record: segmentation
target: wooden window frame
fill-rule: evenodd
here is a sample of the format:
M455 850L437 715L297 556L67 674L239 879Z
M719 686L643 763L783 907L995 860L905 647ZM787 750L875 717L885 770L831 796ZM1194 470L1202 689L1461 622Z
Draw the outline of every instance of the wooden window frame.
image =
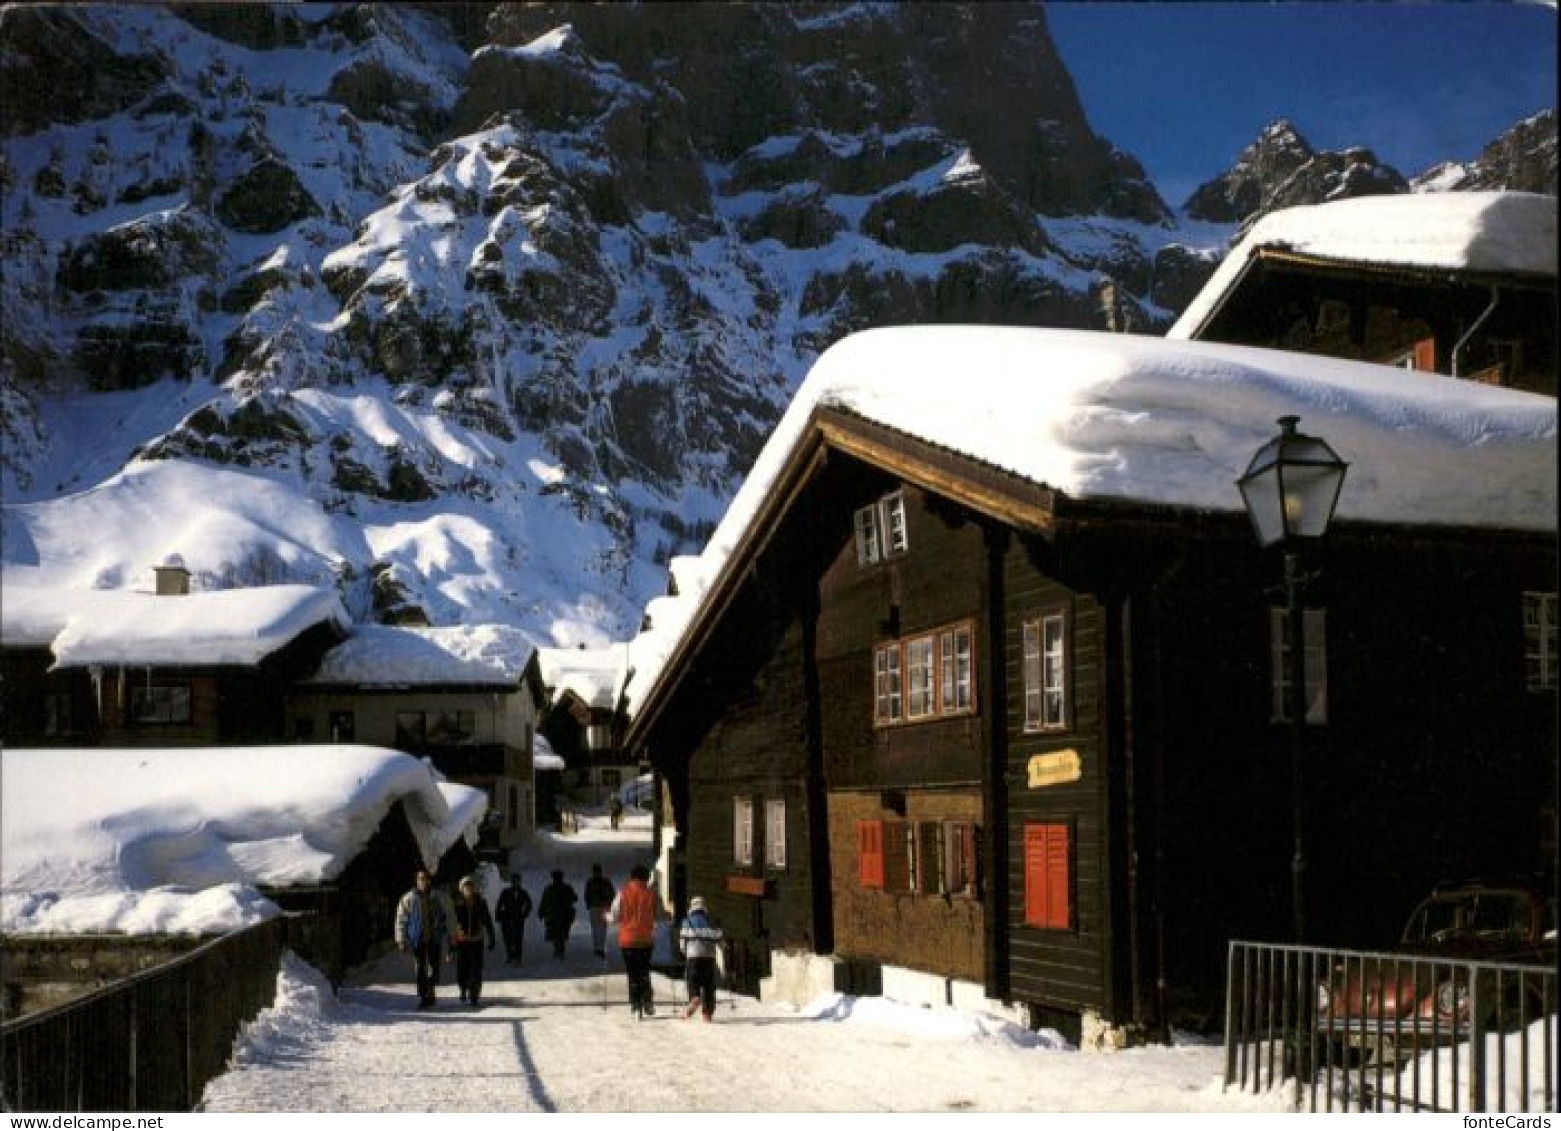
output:
M1024 822L1021 861L1024 880L1022 922L1026 927L1043 930L1077 931L1076 878L1077 844L1075 823L1070 819Z
M765 814L765 867L773 871L785 871L787 867L786 800L782 798L766 798L764 802Z
M128 722L135 727L189 726L195 722L194 686L188 681L157 680L144 683L132 683L130 688ZM146 705L148 699L153 697L168 705L167 717L161 717L162 712L149 713ZM182 693L182 711L178 707L179 693Z
M907 553L909 548L908 521L903 490L897 490L868 505L857 509L853 514L853 530L858 568L869 568Z
M328 711L327 720L329 736L329 740L334 743L351 743L355 741L355 710L349 709L333 709ZM343 734L343 722L347 733Z
M732 859L737 866L750 867L754 864L754 806L752 797L738 796L733 798L733 838Z
M444 746L468 744L476 741L476 711L464 709L425 711L425 739L430 746ZM453 729L446 724L453 722Z
M874 726L878 728L923 723L978 713L975 619L967 618L874 645ZM925 674L925 700L918 700L916 713L912 707L913 652L925 648L925 661L914 668ZM950 668L952 683L945 676L945 667ZM953 649L952 657L945 657L945 649ZM946 701L952 689L954 704Z
M938 703L937 675L939 670L937 636L933 634L922 634L902 640L904 683L904 716L906 721L919 721L936 716Z
M394 713L395 741L398 748L409 746L426 746L428 741L428 712L420 710L398 710ZM415 738L404 737L408 732L404 728L403 719L411 719L415 717L420 721L418 728L419 736Z
M1557 596L1555 592L1523 591L1522 596L1522 615L1524 646L1524 673L1526 690L1532 693L1552 692L1557 688L1558 659Z
M969 821L943 821L938 824L939 894L954 898L980 899L980 881L979 826Z
M1304 685L1307 700L1305 706L1305 723L1309 726L1322 726L1328 723L1328 678L1326 609L1303 609ZM1277 726L1291 722L1289 702L1289 616L1284 608L1270 608L1270 677L1271 709L1270 722Z
M1027 733L1062 733L1073 727L1072 693L1073 689L1072 669L1073 655L1071 610L1062 604L1039 609L1021 619L1021 681L1023 700L1023 730ZM1055 652L1055 666L1048 666L1048 660L1054 653L1047 647L1048 626L1056 626L1058 644Z
M904 720L904 688L901 652L897 641L876 645L874 649L874 721L877 726L896 725Z

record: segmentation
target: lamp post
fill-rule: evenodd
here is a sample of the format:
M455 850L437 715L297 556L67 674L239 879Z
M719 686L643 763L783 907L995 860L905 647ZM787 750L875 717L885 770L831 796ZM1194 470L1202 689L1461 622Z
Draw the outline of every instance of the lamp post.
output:
M1237 484L1259 544L1265 548L1277 545L1283 550L1283 579L1288 647L1286 655L1286 712L1290 728L1293 856L1292 861L1292 923L1295 943L1306 941L1305 888L1306 864L1303 783L1306 710L1303 585L1307 578L1300 569L1300 550L1322 538L1331 521L1348 466L1324 440L1297 432L1298 416L1279 417L1280 434L1260 447Z

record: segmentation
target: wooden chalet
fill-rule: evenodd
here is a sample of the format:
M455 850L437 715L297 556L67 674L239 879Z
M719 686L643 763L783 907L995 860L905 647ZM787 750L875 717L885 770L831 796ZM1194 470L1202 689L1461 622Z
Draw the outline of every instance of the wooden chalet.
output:
M1170 332L1170 337L1262 346L1390 364L1413 370L1555 395L1558 358L1556 334L1556 197L1538 194L1487 192L1374 196L1281 211L1262 218L1230 254Z
M1554 857L1555 687L1554 403L1540 397L1480 388L1470 409L1503 420L1514 455L1487 454L1492 478L1530 502L1494 507L1474 485L1481 453L1448 447L1445 493L1399 514L1418 490L1402 454L1436 439L1434 426L1397 435L1351 414L1385 402L1437 412L1422 383L1380 367L1144 339L968 327L930 327L855 335L821 359L712 541L708 586L677 609L659 600L635 649L630 746L663 778L674 903L700 894L725 924L735 985L756 993L778 954L827 956L836 988L954 1001L963 993L1028 1006L1032 1018L1067 1025L1089 1013L1118 1028L1213 1020L1230 939L1288 936L1291 782L1272 585L1277 565L1258 551L1233 482L1280 416L1327 388L1333 407L1312 420L1355 465L1308 604L1307 836L1312 849L1309 901L1316 942L1385 944L1424 891L1447 876L1542 868ZM1029 454L1076 430L1062 456ZM1376 386L1355 400L1350 382Z
M314 670L323 654L345 637L348 619L333 592L308 586L292 585L191 593L183 567L162 567L157 594L122 590L77 591L6 584L0 617L0 670L6 689L6 709L0 719L0 736L8 746L190 746L282 741L285 735L283 699L289 684Z
M573 805L598 806L639 774L637 762L625 752L622 742L622 697L629 672L625 664L625 648L621 644L595 648L540 648L537 658L548 705L540 727L553 752L565 762L559 793L552 801L558 808Z
M512 628L491 625L427 628L361 625L323 657L318 670L290 687L286 700L287 730L292 742L354 742L374 744L428 758L448 779L482 790L489 801L478 852L506 860L510 849L530 839L536 827L536 787L533 771L534 743L544 699L535 650Z

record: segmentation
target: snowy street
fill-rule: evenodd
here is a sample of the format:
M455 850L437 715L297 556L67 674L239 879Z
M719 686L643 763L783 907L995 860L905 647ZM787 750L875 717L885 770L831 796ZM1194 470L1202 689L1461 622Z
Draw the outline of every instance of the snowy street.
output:
M1222 1050L1208 1043L1105 1054L1078 1053L1049 1033L1034 1034L995 1018L952 1010L932 1010L868 998L826 997L804 1009L723 995L714 1023L682 1019L682 986L656 976L657 1014L640 1022L631 1015L617 947L609 944L608 973L592 954L584 915L576 921L565 961L554 960L533 917L521 967L507 966L500 950L488 953L483 1007L475 1011L458 1003L449 966L442 975L438 1007L432 1014L416 1012L409 959L392 952L358 970L335 1002L324 979L304 964L290 959L277 1001L241 1036L234 1068L208 1085L202 1110L217 1112L526 1111L551 1112L660 1111L1011 1111L1284 1111L1282 1099L1224 1094L1218 1080ZM545 836L522 853L526 886L535 898L553 865L579 890L595 861L619 884L632 863L648 856L648 828L637 821L615 834L590 819L577 837Z

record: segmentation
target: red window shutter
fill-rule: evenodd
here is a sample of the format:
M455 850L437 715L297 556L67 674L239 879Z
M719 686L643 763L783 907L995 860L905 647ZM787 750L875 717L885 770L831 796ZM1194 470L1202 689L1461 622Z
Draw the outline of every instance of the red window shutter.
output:
M1048 925L1060 929L1067 929L1071 923L1071 909L1069 875L1070 844L1068 826L1063 824L1050 825L1050 845L1047 862L1048 874Z
M1025 925L1045 928L1068 929L1071 925L1071 898L1070 875L1071 839L1069 826L1064 823L1026 824L1024 839L1025 889Z
M1436 341L1434 337L1428 337L1417 341L1412 345L1413 367L1417 371L1432 372L1436 371Z
M858 846L859 882L861 886L869 888L884 888L883 822L873 821L858 822Z

